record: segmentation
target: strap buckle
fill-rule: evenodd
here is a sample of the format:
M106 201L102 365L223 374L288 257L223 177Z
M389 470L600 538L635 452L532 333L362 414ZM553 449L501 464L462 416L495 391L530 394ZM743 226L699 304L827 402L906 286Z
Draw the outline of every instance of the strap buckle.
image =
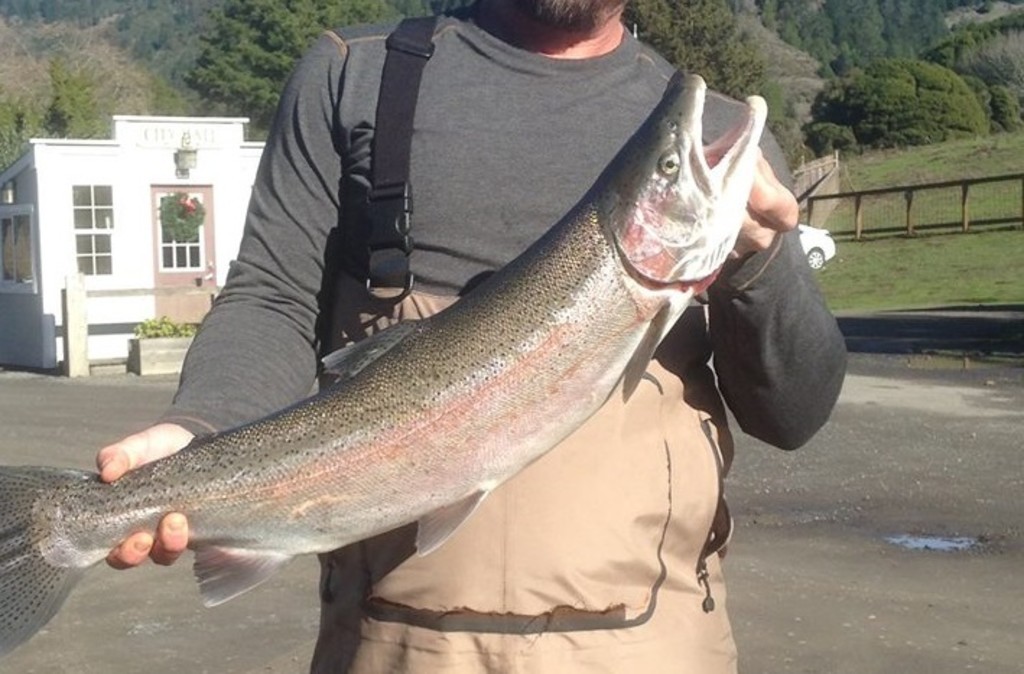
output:
M412 291L413 279L409 264L409 256L413 249L413 240L410 235L413 204L411 186L407 181L402 183L372 187L367 197L370 228L367 244L369 251L369 266L367 280L367 290L376 297L397 302L405 298Z

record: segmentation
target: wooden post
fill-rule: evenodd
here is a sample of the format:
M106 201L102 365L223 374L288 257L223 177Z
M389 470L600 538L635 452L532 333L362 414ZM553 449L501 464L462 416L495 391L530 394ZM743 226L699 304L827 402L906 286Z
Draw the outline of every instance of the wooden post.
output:
M858 194L855 198L855 239L859 241L862 237L863 224L862 201L862 196Z
M912 236L914 233L914 225L912 216L913 190L906 190L904 194L906 202L906 214L905 219L906 225L906 229L908 236Z
M969 183L964 182L961 187L961 200L962 222L962 232L967 233L969 230L969 205L968 201L969 187Z
M814 206L816 199L813 195L807 199L807 224L813 226L814 226L813 213Z
M63 346L64 353L63 372L67 377L81 377L90 375L88 352L88 327L84 274L79 273L66 276L65 287L62 292Z

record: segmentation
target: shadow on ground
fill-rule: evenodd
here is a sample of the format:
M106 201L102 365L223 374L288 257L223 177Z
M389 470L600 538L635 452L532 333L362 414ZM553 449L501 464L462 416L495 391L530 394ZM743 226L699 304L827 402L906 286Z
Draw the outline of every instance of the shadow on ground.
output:
M838 314L837 319L849 351L856 353L911 354L939 352L974 355L1024 357L1024 305L958 306L900 311L889 311L870 314Z

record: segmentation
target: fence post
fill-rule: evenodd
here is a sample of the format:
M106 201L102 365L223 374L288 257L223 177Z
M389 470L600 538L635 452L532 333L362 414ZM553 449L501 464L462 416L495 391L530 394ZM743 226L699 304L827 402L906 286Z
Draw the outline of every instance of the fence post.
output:
M962 223L962 232L967 233L969 230L969 204L968 200L969 188L969 183L964 182L961 187L962 194L961 197Z
M855 198L855 240L860 240L862 236L863 223L862 204L862 196L858 194Z
M914 233L914 227L912 215L912 208L914 192L908 189L904 194L906 202L906 229L908 236L912 236Z
M85 283L83 274L79 273L66 276L65 287L62 292L63 348L64 352L63 373L69 377L81 377L90 375L88 352L88 330Z

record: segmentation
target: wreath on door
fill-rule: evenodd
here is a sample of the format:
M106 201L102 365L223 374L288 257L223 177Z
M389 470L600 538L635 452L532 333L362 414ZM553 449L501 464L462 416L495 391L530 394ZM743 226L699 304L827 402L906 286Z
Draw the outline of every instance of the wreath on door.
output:
M198 241L198 232L205 219L205 209L198 197L192 197L182 191L161 197L160 205L160 220L165 239L169 238L178 243L190 243Z

